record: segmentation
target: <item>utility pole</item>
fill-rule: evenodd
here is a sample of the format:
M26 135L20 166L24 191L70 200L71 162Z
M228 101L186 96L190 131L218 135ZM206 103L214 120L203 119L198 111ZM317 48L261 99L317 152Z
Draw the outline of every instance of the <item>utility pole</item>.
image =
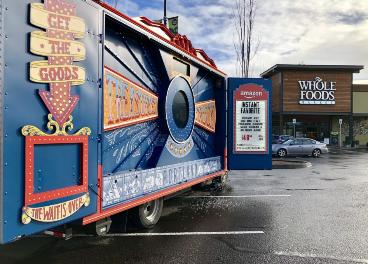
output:
M163 21L164 19L164 24L167 28L167 0L164 0L164 16Z

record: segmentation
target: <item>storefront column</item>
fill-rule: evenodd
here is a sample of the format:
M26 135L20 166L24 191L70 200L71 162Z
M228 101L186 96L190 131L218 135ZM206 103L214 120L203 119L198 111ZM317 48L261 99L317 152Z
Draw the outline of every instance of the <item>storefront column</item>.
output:
M350 105L351 109L349 119L349 139L352 143L353 139L354 141L353 128L354 123L353 118L353 73L351 73L351 96Z
M353 135L353 124L354 126L353 121L353 115L354 114L350 113L349 118L349 140L352 141L354 140Z
M283 133L283 116L280 112L279 121L279 135L282 135Z
M279 88L280 86L279 100L280 104L279 102L279 135L285 134L283 132L283 73L281 70L280 75L280 81Z

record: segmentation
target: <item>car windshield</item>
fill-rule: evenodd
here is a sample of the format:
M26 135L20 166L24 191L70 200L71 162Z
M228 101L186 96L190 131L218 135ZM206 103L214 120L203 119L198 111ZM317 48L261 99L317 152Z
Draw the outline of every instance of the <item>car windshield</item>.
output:
M290 139L288 140L287 140L281 144L289 144L294 142L294 139Z

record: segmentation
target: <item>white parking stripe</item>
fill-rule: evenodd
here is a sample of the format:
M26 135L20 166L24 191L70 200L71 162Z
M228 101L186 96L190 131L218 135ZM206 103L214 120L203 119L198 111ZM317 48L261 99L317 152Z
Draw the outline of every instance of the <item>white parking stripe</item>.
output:
M334 260L347 262L352 263L350 262L363 263L368 263L368 260L366 259L352 259L345 257L340 257L330 256L311 254L307 254L295 252L286 252L281 251L277 252L274 252L273 254L281 256L293 256L302 258L315 259L319 259Z
M273 180L278 179L280 178L268 177L253 178L241 177L229 177L229 180L234 180L232 179L239 180Z
M234 235L255 234L264 234L264 232L262 231L225 231L221 232L182 232L162 233L127 233L107 234L103 236L178 236L199 235Z
M180 236L201 235L238 235L259 234L264 234L264 231L224 231L222 232L181 232L159 233L121 233L107 234L100 236L103 237L123 237L142 236ZM93 235L83 234L73 234L72 237L93 237ZM49 236L43 235L36 235L38 234L30 236L31 237L47 237Z
M180 198L244 198L261 197L291 197L291 195L244 195L242 196L180 196Z

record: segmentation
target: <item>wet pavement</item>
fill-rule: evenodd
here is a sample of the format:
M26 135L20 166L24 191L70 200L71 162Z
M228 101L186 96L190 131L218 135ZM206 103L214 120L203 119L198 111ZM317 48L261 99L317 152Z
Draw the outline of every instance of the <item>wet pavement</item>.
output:
M129 234L110 234L104 237L93 237L75 233L73 238L67 241L54 238L39 236L29 237L13 243L0 246L0 263L368 263L368 178L367 167L368 153L367 149L348 149L330 148L330 153L319 158L304 157L292 159L310 162L311 166L297 169L276 169L268 171L230 171L228 183L223 192L213 192L210 188L198 189L187 195L165 201L162 218L153 229L140 231L131 229Z

